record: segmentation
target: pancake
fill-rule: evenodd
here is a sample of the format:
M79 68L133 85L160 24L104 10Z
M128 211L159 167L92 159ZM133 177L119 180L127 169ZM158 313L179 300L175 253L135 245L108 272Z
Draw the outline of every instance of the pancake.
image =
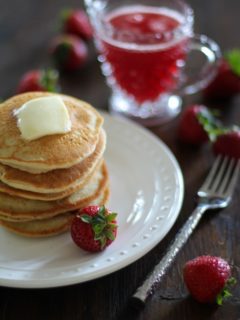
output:
M48 135L35 140L30 141L24 140L21 136L20 130L17 126L17 120L14 115L14 111L21 107L25 103L31 99L48 96L57 94L42 92L29 92L23 94L17 95L7 100L0 104L0 163L14 167L21 170L33 173L40 173L63 168L69 168L82 161L94 152L97 144L100 130L103 123L103 119L96 109L85 102L69 96L63 95L59 95L63 100L68 110L72 124L71 132L63 134Z
M10 231L22 236L33 237L46 237L55 235L60 234L69 230L71 225L72 220L77 211L69 212L47 219L25 222L12 222L0 220L0 225L1 225ZM107 203L109 195L109 190L107 187L102 194L97 199L86 205L103 205Z
M96 166L93 171L88 175L84 181L78 185L75 185L61 192L51 193L39 193L13 188L5 184L0 181L0 191L9 195L14 196L20 197L25 199L29 199L45 201L50 201L59 200L68 196L84 187L85 184L87 184L94 174L99 168L102 164L103 159L100 159L100 161Z
M96 172L86 186L67 197L60 200L52 201L44 201L24 199L19 197L14 197L4 193L0 193L0 219L11 221L27 221L44 219L52 217L64 212L69 211L75 210L81 207L85 206L93 201L99 197L108 186L108 174L106 166L104 161L100 169L96 171Z
M0 191L13 195L31 199L50 200L60 199L70 194L84 186L99 165L102 159L106 144L106 136L105 131L101 129L97 145L93 153L78 164L66 169L60 169L38 174L34 174L20 170L4 165L0 164L0 182Z

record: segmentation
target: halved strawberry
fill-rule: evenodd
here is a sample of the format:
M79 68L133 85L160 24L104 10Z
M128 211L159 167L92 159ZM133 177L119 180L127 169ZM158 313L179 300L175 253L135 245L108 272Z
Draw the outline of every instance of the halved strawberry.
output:
M115 240L117 232L117 228L116 219L117 214L109 211L103 206L89 206L82 209L77 213L72 222L71 229L71 235L74 242L82 249L91 252L98 252L104 250L108 246Z

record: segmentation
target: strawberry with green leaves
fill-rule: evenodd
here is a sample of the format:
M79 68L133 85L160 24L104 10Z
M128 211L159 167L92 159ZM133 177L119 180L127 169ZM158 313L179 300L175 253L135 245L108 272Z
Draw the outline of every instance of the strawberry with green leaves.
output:
M188 289L191 294L198 302L205 303L215 303L221 305L224 299L230 296L229 287L237 282L235 279L231 277L231 269L227 261L219 257L204 255L196 258L187 262L184 267L183 271L183 275L185 283Z
M240 49L235 49L225 54L225 55L220 61L217 73L215 77L212 81L203 92L204 97L208 100L221 99L229 99L236 95L240 93Z
M77 246L86 251L93 252L98 252L104 250L108 246L115 240L117 232L117 225L116 220L117 214L111 212L105 208L105 206L89 206L82 209L77 213L72 222L71 229L71 235L73 240Z
M50 53L55 64L57 68L67 71L72 71L77 70L82 67L85 63L87 59L88 52L88 48L83 40L73 35L60 35L53 40L50 49Z
M195 104L197 105L192 105L184 109L181 116L179 123L178 132L178 138L183 142L188 144L197 145L201 145L209 140L208 135L208 131L214 132L218 129L219 125L218 120L214 117L214 113L209 110L205 105L199 105Z
M33 91L45 91L54 92L59 91L58 81L59 77L58 73L56 70L52 69L46 69L48 70L40 69L35 69L27 72L22 76L19 82L17 89L17 93L21 93Z

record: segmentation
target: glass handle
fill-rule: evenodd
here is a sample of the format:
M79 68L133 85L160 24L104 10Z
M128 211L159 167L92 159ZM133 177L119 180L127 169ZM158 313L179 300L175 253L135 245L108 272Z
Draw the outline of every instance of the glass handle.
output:
M204 35L194 35L191 39L190 45L189 52L198 51L205 56L205 61L200 70L194 75L190 77L186 71L188 62L186 66L184 77L185 78L181 87L179 90L179 94L192 94L197 92L206 87L211 80L212 80L216 73L219 60L221 56L221 52L218 44L206 36Z

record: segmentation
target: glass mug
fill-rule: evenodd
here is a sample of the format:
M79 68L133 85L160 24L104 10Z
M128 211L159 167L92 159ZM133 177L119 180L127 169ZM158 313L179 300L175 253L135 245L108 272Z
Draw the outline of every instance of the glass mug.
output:
M110 101L110 111L127 116L147 126L165 123L177 115L181 110L182 101L180 95L184 93L194 93L206 86L214 75L218 59L220 55L220 49L216 43L203 35L198 36L193 34L193 22L194 18L192 10L183 0L85 0L86 8L95 32L96 45L99 52L99 60L108 85L113 89ZM184 69L188 54L193 50L197 50L205 56L205 61L201 69L192 82L186 79L189 78Z

